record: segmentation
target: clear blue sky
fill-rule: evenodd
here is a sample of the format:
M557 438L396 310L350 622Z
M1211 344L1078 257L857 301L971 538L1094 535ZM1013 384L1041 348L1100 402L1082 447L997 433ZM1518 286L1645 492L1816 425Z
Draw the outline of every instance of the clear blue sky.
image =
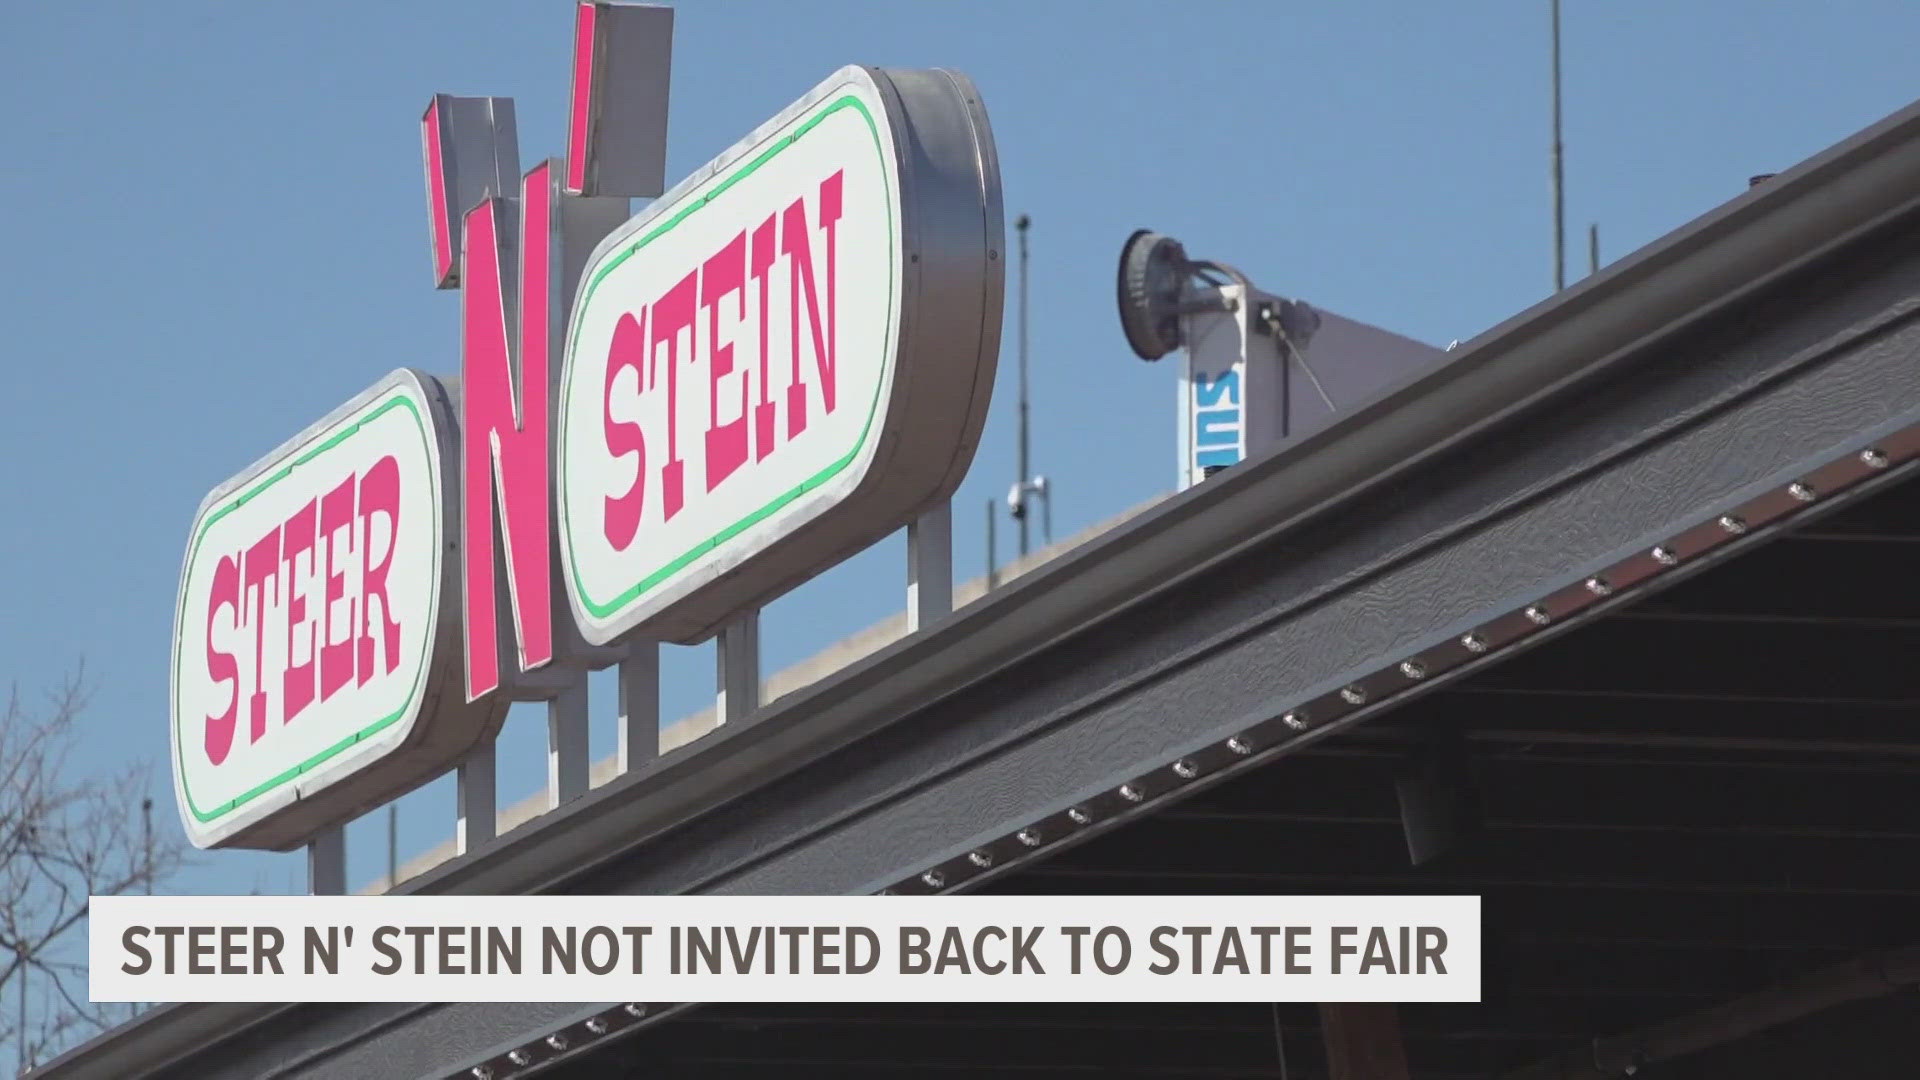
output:
M6 377L0 458L0 678L37 688L85 656L99 688L77 768L105 771L138 756L166 768L169 631L185 531L203 493L395 366L457 372L457 297L430 290L417 119L433 91L516 97L524 161L562 152L571 16L561 0L11 4L0 37L5 167L0 170L0 370ZM1056 530L1064 535L1171 487L1173 370L1131 358L1112 312L1113 259L1130 229L1151 226L1245 270L1263 287L1436 343L1469 338L1550 291L1546 0L1479 2L729 2L679 6L668 172L677 180L845 63L959 67L983 88L1003 161L1007 215L1032 214L1035 460L1057 485ZM1759 3L1743 0L1567 0L1565 61L1570 274L1584 274L1586 223L1600 223L1604 258L1637 248L1744 189L1748 175L1785 168L1920 97L1912 54L1920 13L1913 0ZM897 538L776 605L767 616L765 663L771 672L895 610L903 546ZM961 574L983 567L982 506L1013 480L1012 334L986 443L956 504ZM298 856L208 853L174 890L228 893L305 887ZM503 745L503 803L543 783L539 712L513 719ZM666 716L695 712L712 692L711 650L667 649ZM402 857L450 835L451 794L443 781L402 802ZM350 831L354 883L384 869L384 818L378 814ZM155 771L163 827L177 828L165 771ZM596 755L612 748L604 694L597 706Z

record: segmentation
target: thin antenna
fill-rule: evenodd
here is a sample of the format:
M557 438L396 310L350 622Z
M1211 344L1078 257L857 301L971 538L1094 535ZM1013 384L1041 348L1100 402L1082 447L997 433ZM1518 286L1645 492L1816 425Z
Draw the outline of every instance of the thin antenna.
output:
M1554 279L1556 292L1565 288L1563 163L1561 88L1561 0L1551 0L1552 28L1552 124L1553 128L1551 157L1554 228Z
M153 799L149 796L142 799L143 829L143 874L145 895L149 896L153 895L154 857L152 823L152 815Z
M17 1072L23 1076L32 1069L35 1063L30 1057L30 1041L28 1033L28 997L33 955L30 951L21 953L21 962L18 966L19 980L17 991L19 997L18 1020L19 1052L17 1058Z
M1600 264L1599 244L1597 223L1589 225L1589 275L1597 274Z
M1029 552L1029 527L1025 510L1025 497L1030 480L1029 448L1030 444L1028 360L1028 234L1031 222L1029 215L1023 214L1016 221L1019 245L1019 332L1018 351L1019 379L1017 476L1012 509L1019 525L1019 553L1024 558Z

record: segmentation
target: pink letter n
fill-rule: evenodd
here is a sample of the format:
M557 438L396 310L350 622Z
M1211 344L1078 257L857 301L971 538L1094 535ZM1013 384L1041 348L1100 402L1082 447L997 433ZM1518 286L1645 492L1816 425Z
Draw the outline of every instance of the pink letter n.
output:
M550 447L549 438L552 167L544 163L525 176L518 207L506 199L488 198L466 214L463 268L462 421L462 523L468 700L477 700L517 674L500 670L507 651L500 636L497 570L505 569L507 598L515 633L518 672L531 671L554 660L553 598L550 553ZM518 217L518 244L508 244ZM503 542L502 557L496 556L496 536Z

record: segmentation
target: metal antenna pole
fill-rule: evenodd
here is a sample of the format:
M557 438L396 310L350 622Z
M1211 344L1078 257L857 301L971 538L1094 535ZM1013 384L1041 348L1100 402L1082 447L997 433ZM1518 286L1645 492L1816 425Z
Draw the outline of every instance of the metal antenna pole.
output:
M152 823L151 818L153 803L151 795L142 799L142 809L143 821L142 836L144 892L146 896L152 896L155 874ZM129 1019L139 1015L140 1003L129 1003L128 1008Z
M29 1057L28 1012L28 999L30 971L32 952L22 953L22 963L18 966L19 980L17 991L19 995L18 1022L19 1052L17 1059L17 1073L22 1076L30 1071L35 1063Z
M1554 279L1556 292L1565 288L1563 168L1560 41L1561 7L1560 0L1551 0L1552 32L1552 123L1553 129L1551 158L1554 229Z
M1016 222L1019 243L1020 275L1018 359L1019 363L1018 452L1015 511L1019 526L1019 553L1024 558L1029 552L1029 528L1025 507L1025 498L1030 478L1029 439L1028 324L1028 234L1031 219L1023 213Z
M1598 231L1597 224L1590 224L1589 233L1589 258L1590 274L1597 274L1600 266Z
M154 866L151 817L153 801L151 797L145 797L142 802L143 824L143 875L146 895L151 896L153 891Z

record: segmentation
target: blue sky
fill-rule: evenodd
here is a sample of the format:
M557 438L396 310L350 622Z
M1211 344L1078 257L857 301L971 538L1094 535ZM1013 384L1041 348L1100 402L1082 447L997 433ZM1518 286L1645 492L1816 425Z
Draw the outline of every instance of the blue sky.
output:
M190 519L204 492L396 366L457 372L457 295L430 289L417 120L433 91L514 96L525 162L563 151L570 5L507 0L299 3L194 0L170 4L22 4L9 11L0 56L6 166L0 169L0 371L7 380L0 463L0 677L33 691L85 657L98 686L77 768L105 772L143 757L166 807L167 662L176 577ZM685 175L845 63L958 67L982 87L1002 157L1007 215L1032 214L1034 462L1056 484L1055 531L1065 535L1172 487L1173 370L1135 361L1117 332L1112 264L1127 233L1144 225L1178 236L1193 254L1234 263L1265 288L1438 344L1471 337L1551 291L1546 0L1475 2L785 2L736 0L678 5L669 180ZM1920 7L1906 0L1755 4L1748 0L1567 0L1564 25L1570 278L1586 272L1585 226L1600 223L1603 259L1635 249L1744 190L1749 174L1781 170L1920 97L1912 60ZM897 537L776 604L766 616L765 667L776 670L896 610L904 546ZM1011 332L986 442L956 503L956 559L965 577L983 568L982 508L1014 479ZM298 856L210 852L172 887L184 893L303 889ZM543 728L539 711L513 718L503 742L503 804L538 789ZM665 716L698 710L712 692L711 648L665 650ZM443 781L402 801L402 858L451 835L451 795ZM351 828L349 877L358 884L385 868L384 816ZM595 756L613 747L605 694L596 703Z

